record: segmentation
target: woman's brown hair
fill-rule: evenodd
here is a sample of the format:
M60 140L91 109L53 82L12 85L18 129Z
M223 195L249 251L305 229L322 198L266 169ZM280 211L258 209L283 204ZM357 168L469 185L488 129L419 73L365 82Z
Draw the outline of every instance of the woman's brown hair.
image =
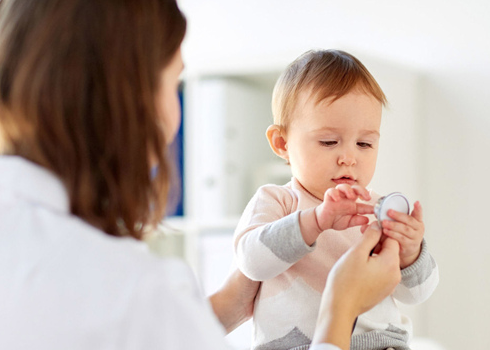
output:
M286 130L290 122L300 94L305 91L310 92L317 103L330 97L335 101L353 90L358 89L375 97L382 105L386 105L386 98L382 90L374 78L364 65L355 56L340 50L310 50L301 55L286 68L277 81L273 93L272 110L275 123Z
M180 47L186 30L186 20L173 0L3 0L0 6L0 131L3 153L18 155L49 169L61 179L68 191L71 212L111 235L141 237L146 226L158 223L163 217L168 194L171 168L167 159L162 117L157 114L155 101L162 69L166 67ZM154 179L150 178L150 154L158 163L159 170Z

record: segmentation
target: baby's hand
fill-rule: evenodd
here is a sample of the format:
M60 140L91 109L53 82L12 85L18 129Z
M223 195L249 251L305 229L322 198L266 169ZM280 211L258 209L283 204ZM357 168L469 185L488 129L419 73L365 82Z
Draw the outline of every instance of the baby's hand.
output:
M368 214L372 214L374 211L373 206L366 204L355 202L360 198L367 201L371 199L369 192L365 188L356 185L352 186L345 184L341 184L329 189L325 193L323 203L316 208L315 212L319 228L322 230L332 229L339 230L343 230L350 227L364 225L368 223L370 219L361 215Z
M400 267L403 268L407 267L415 262L420 254L422 242L425 230L423 220L423 216L421 204L418 201L414 203L414 208L410 216L409 215L395 211L391 209L387 212L388 216L396 221L384 220L382 221L383 232L385 235L394 239L400 243Z

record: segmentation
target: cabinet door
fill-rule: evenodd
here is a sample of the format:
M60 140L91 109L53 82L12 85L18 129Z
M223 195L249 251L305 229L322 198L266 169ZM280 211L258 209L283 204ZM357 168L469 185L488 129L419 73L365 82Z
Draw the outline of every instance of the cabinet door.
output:
M195 82L192 91L192 123L186 156L190 156L190 171L188 180L192 190L188 193L189 215L201 222L213 222L240 215L248 201L256 189L255 173L276 157L268 146L265 135L266 127L272 123L270 104L272 86L264 87L249 81L233 78L221 77L223 78L203 78Z

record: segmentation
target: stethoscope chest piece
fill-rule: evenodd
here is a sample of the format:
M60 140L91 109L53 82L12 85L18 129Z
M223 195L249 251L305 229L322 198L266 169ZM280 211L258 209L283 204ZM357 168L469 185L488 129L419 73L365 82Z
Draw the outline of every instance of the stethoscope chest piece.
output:
M389 209L408 214L410 209L408 199L402 194L398 192L395 192L380 198L377 202L374 208L374 213L381 227L382 220L393 220L388 217L387 213Z

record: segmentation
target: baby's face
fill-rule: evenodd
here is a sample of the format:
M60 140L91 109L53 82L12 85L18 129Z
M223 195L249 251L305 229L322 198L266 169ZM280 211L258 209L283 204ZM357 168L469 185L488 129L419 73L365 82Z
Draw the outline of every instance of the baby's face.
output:
M306 189L317 198L322 199L326 190L340 184L359 185L365 187L369 184L374 174L377 159L382 108L382 104L371 95L356 91L352 91L331 104L332 99L328 99L316 104L309 93L303 93L294 112L292 121L287 131L286 140L287 153L293 174Z

